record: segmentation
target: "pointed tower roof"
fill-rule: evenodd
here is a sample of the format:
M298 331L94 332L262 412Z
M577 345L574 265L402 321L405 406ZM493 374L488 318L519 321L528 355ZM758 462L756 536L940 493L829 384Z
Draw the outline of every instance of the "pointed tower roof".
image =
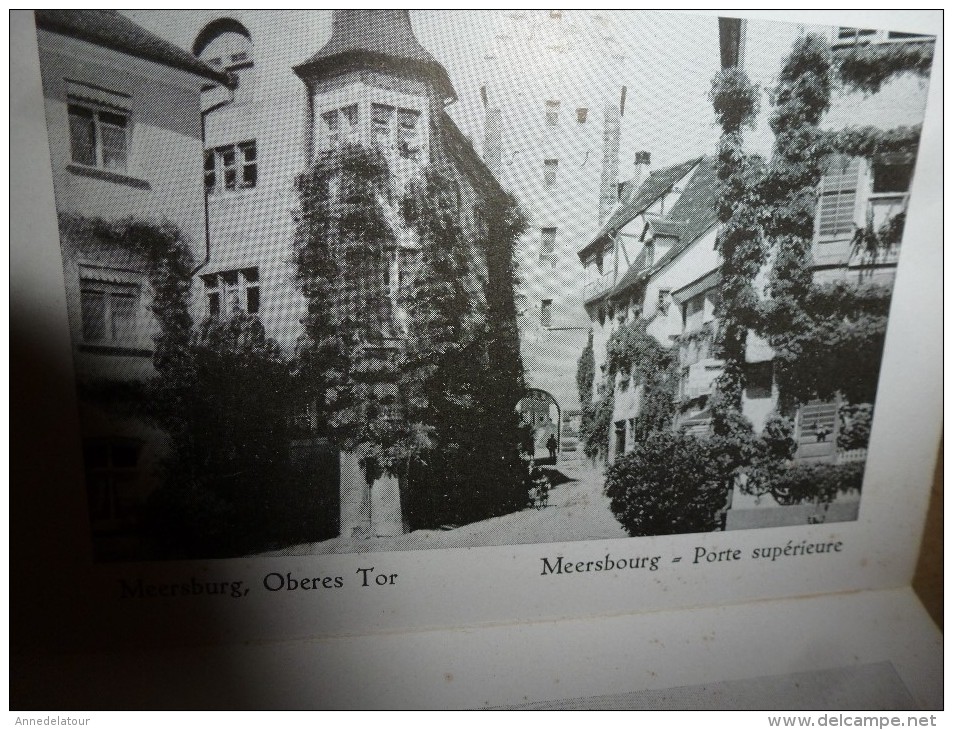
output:
M419 42L413 33L408 10L333 10L331 38L314 56L293 68L302 79L311 79L321 76L329 76L355 69L369 69L389 73L399 73L424 78L432 83L446 101L456 100L456 94L446 71Z

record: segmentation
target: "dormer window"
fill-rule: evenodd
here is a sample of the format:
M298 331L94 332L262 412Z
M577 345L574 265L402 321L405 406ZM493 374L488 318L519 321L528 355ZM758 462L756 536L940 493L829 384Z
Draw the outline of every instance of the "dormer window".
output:
M253 65L253 53L251 37L247 29L235 20L223 18L208 25L199 35L194 44L193 51L202 61L214 67L232 70Z
M242 24L231 18L220 18L207 25L199 34L193 45L193 54L207 64L217 69L227 71L232 79L234 95L232 101L236 104L244 104L252 102L254 56L251 36L249 32Z

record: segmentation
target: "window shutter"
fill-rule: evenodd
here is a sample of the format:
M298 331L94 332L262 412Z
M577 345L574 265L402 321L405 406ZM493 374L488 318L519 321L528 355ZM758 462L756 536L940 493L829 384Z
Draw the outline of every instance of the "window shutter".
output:
M825 173L822 177L818 213L818 235L820 240L825 241L847 238L853 235L855 228L854 214L856 201L860 166L860 159L838 155L829 159Z

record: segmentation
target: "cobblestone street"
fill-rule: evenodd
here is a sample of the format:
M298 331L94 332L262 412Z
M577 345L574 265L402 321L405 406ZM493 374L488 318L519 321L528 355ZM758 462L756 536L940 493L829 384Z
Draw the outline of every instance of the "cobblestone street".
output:
M548 506L541 509L532 508L447 530L420 530L396 537L355 540L341 537L321 542L294 546L265 554L270 556L287 555L300 555L487 546L622 538L628 536L611 513L608 498L602 494L602 472L583 467L560 469L570 480L550 489Z

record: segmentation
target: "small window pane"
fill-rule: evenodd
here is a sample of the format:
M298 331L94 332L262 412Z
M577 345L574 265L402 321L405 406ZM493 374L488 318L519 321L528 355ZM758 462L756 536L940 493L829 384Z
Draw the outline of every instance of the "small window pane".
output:
M235 150L232 146L221 150L221 156L223 165L228 166L235 166Z
M355 104L342 109L341 112L345 121L349 127L355 127L358 123L358 106Z
M245 162L252 162L256 160L256 146L254 142L246 143L241 146L242 153L244 158Z
M372 107L372 117L374 125L388 125L394 108L378 104L374 104Z
M103 341L107 338L106 321L106 295L102 292L83 290L81 294L81 306L83 333L84 341Z
M411 110L401 110L399 116L399 123L402 128L409 129L415 129L420 115L419 112Z
M218 292L210 292L208 295L208 315L210 318L217 319L220 314L220 297Z
M100 129L102 140L103 167L110 170L126 170L126 131L124 126L113 126L102 122Z
M114 127L125 128L127 124L127 119L124 115L107 112L100 112L99 114L101 122Z
M112 333L113 340L119 342L131 342L135 336L136 296L131 293L127 294L113 293L111 297Z
M913 171L913 164L875 164L874 169L873 193L908 192Z
M556 228L541 228L540 251L540 259L546 259L554 252L555 246Z
M72 160L77 163L92 166L96 166L95 133L93 112L81 107L69 106L69 117L71 140Z
M259 290L259 286L247 287L247 310L249 314L258 314L260 305Z
M255 187L257 180L257 166L253 164L243 166L242 177L242 186L248 188Z
M235 168L229 168L224 171L224 188L230 190L234 190L236 186L237 175Z

